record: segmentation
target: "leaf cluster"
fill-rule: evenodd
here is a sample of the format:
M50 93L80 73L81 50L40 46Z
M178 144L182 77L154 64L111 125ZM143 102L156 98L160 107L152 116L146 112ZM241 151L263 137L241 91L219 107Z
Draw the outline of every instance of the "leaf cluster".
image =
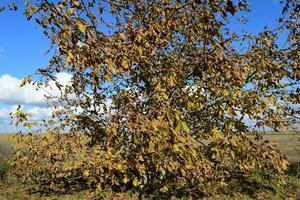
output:
M48 80L55 80L55 73L67 72L73 75L71 85L63 87L57 84L63 94L57 100L64 109L55 115L54 120L59 120L58 127L49 130L49 136L27 136L23 138L26 145L20 148L15 158L19 174L27 180L31 180L43 185L68 191L72 189L90 187L98 191L108 186L117 191L133 190L140 194L157 195L168 198L173 195L201 197L212 194L213 188L226 187L232 179L245 180L253 178L260 184L267 184L284 171L287 167L287 160L271 142L259 142L258 128L266 127L276 130L286 129L299 120L299 39L299 14L297 1L287 0L280 20L280 27L273 30L267 28L257 35L248 33L238 35L230 26L230 18L239 16L250 11L249 3L245 0L232 1L210 0L193 1L189 0L178 0L146 1L132 0L102 1L62 0L58 1L42 0L40 1L28 1L25 13L28 19L34 18L43 29L46 36L51 40L54 53L48 67L38 71ZM279 33L284 30L289 34L284 47L278 47ZM253 127L246 123L246 118L254 121ZM69 130L68 134L58 133L65 128Z

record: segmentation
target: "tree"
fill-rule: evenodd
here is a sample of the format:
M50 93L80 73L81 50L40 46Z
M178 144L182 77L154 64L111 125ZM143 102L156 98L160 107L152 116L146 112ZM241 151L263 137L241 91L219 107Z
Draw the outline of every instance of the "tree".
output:
M73 75L71 86L62 87L62 95L57 99L63 109L54 116L58 126L49 130L50 134L44 137L34 136L24 136L27 145L19 150L15 158L20 170L19 175L54 189L54 186L64 186L64 190L70 190L78 185L82 188L90 187L99 190L109 186L116 191L132 190L145 195L191 195L200 196L212 194L211 188L218 188L220 193L233 179L245 182L256 181L262 184L267 184L283 172L287 166L286 159L273 144L267 141L255 142L261 138L257 132L259 127L268 127L274 130L284 130L299 117L299 24L299 3L295 0L287 0L283 6L282 16L279 20L280 26L272 30L268 28L258 34L238 34L229 26L232 18L251 11L246 0L231 1L211 0L144 1L134 0L103 1L63 0L55 1L47 0L27 1L25 13L28 19L35 18L36 22L42 26L45 34L52 42L53 56L46 69L39 69L40 73L49 80L55 79L54 73L65 71ZM281 31L285 31L289 34L284 47L277 46ZM256 126L249 126L244 119L251 118ZM69 134L59 134L68 126ZM263 177L257 181L256 174Z

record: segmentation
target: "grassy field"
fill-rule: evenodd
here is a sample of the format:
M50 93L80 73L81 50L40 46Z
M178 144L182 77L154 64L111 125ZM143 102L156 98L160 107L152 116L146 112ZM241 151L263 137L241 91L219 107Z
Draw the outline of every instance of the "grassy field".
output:
M281 134L268 134L263 136L263 138L267 140L274 141L282 152L287 156L290 162L299 162L300 160L300 134L289 134L285 135Z
M12 143L11 139L10 139L12 135L10 134L0 134L0 144L2 144L11 145Z
M280 197L267 193L261 193L258 199L300 199L300 134L266 134L262 136L266 140L274 141L281 150L287 157L292 164L292 169L291 173L287 174L286 179L287 184L283 187L282 191L286 194L284 198ZM86 191L70 195L58 196L54 194L49 196L41 196L38 194L29 194L26 190L26 186L22 185L18 180L12 179L8 179L1 182L0 178L0 200L13 199L19 199L23 200L28 199L55 199L59 200L94 199L91 195L89 191ZM1 161L1 151L7 153L8 153L15 142L9 138L12 136L8 134L0 134L0 163ZM209 199L251 199L250 197L238 194L230 197L226 196L222 196L211 198ZM133 199L123 194L118 195L114 195L104 199ZM1 171L1 165L0 168Z

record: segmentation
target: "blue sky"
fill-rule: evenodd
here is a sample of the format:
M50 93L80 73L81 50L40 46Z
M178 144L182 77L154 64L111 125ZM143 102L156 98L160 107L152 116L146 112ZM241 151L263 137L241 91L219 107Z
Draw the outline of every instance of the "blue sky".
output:
M34 20L28 22L22 14L22 8L16 12L9 12L5 11L0 14L0 98L0 132L13 132L14 128L9 125L9 118L8 113L14 109L18 103L23 103L28 111L33 111L37 116L35 118L49 116L49 110L42 105L41 94L34 93L34 89L21 90L16 87L23 77L27 75L33 75L36 69L43 66L46 66L50 57L43 55L50 46L50 42L45 38L40 27L36 24ZM276 24L275 19L279 17L281 13L281 6L278 0L249 0L253 12L247 14L249 21L248 25L241 26L235 22L231 26L239 32L242 29L246 29L253 33L257 33L263 30L264 26L268 25L272 27ZM66 74L60 76L65 81L71 78ZM10 2L9 0L1 0L0 6ZM36 96L29 95L32 91ZM35 98L35 100L31 102L30 98Z

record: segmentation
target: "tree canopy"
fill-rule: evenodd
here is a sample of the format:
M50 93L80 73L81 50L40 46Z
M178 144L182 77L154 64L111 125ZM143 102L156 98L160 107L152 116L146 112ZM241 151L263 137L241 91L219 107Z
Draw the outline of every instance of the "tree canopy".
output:
M18 174L29 181L34 181L52 189L63 188L68 191L77 188L94 188L97 192L108 186L117 191L132 190L145 195L165 195L165 197L185 195L200 197L225 190L231 180L253 181L266 184L275 179L286 169L288 163L284 155L271 143L267 141L259 142L258 130L263 127L278 131L289 128L299 120L299 79L300 75L299 60L299 13L300 5L298 0L286 0L283 4L282 16L278 20L278 27L271 29L266 27L260 34L239 33L230 26L233 17L241 23L246 23L242 13L251 12L248 0L159 0L142 1L138 0L54 0L26 1L25 15L29 19L34 19L43 29L46 37L51 40L53 56L47 68L37 70L47 80L55 80L55 73L66 72L72 74L72 84L61 87L61 96L48 98L60 109L50 121L49 134L43 136L27 135L22 137L25 142L16 154L15 161L20 170ZM284 45L279 46L278 41L282 32L288 35ZM247 119L253 121L254 125L248 125ZM60 134L64 130L68 130L68 134ZM32 80L26 79L24 83Z

